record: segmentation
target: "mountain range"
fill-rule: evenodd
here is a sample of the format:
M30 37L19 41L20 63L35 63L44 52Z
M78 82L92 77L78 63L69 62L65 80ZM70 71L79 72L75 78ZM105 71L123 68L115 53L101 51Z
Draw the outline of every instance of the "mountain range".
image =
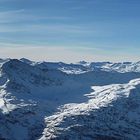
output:
M81 61L77 63L72 63L68 64L61 62L36 62L23 58L21 59L0 59L0 140L138 140L140 136L140 62L125 62L121 63L103 62L89 62Z

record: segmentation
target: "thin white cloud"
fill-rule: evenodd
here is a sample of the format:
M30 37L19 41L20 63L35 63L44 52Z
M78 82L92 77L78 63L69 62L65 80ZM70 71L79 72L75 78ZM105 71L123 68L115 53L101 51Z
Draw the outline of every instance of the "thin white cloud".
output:
M24 18L23 15L25 10L24 9L20 9L18 10L14 10L0 11L0 23L11 23L16 22L23 19Z
M27 21L25 22L29 21L33 21L37 20L35 21L42 20L48 20L46 19L53 20L71 20L72 18L73 17L58 16L48 16L46 15L42 16L44 15L40 16L42 15L37 15L32 12L28 10L22 9L18 9L16 10L12 10L0 11L0 23L14 23L24 21L22 22Z

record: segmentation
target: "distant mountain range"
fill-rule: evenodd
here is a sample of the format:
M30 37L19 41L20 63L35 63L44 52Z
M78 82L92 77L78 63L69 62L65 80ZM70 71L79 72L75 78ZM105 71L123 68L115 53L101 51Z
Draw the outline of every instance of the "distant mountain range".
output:
M0 59L0 140L138 140L140 136L140 62L125 62L121 63L101 62L91 62L91 63L83 61L73 64L68 64L60 62L36 62L23 58L21 59Z

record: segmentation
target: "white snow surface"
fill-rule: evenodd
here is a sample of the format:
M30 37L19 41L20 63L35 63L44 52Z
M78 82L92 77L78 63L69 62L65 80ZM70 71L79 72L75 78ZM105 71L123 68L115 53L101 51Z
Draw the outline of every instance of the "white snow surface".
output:
M82 61L76 64L67 64L60 62L56 63L46 62L34 62L24 58L19 60L15 59L0 59L0 139L5 140L72 140L113 140L137 140L140 136L140 63L128 62L121 63L99 62L93 62L91 63Z

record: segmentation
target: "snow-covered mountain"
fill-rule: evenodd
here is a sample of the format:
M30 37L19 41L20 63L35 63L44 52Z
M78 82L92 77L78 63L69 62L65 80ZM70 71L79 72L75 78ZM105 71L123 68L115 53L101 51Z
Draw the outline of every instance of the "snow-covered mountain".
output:
M33 63L32 61L32 64L34 64L40 67L44 68L48 67L50 69L60 69L60 70L69 74L77 74L84 73L88 71L100 71L98 70L113 72L118 72L122 73L129 72L140 72L140 62L125 62L119 63L103 62L89 62L81 61L75 64L71 63L72 64L66 64L61 62L57 63L47 62L43 62Z
M133 72L131 71L136 72L140 72L140 62L129 62L117 63L103 62L93 62L89 64L88 67L90 67L92 69L100 69L106 71L115 71L124 73L127 72Z
M127 62L123 63L95 62L90 63L82 61L75 64L66 64L61 62L57 63L47 62L34 62L24 58L19 60L15 59L0 59L0 139L5 140L80 140L107 140L114 139L125 140L123 139L137 140L140 136L140 126L139 128L140 120L140 62L135 63Z

